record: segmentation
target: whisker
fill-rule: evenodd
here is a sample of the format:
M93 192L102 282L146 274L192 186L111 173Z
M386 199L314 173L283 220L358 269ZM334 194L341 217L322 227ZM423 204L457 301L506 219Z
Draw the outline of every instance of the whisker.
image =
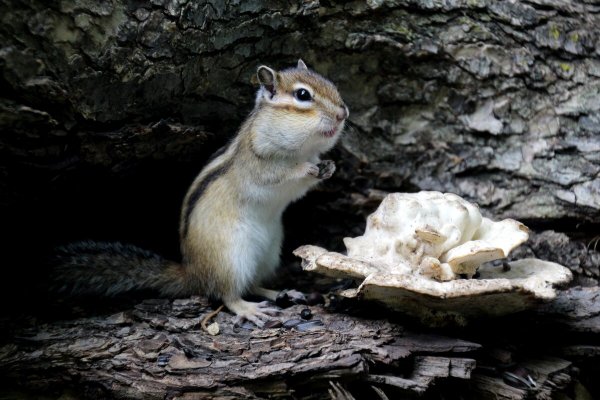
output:
M357 124L356 124L349 120L346 120L344 127L343 133L346 134L350 135L354 134L358 134L360 133L360 129Z

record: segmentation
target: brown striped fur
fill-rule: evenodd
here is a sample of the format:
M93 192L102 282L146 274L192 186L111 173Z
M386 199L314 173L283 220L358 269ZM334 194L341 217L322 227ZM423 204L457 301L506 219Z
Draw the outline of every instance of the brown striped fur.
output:
M307 68L300 60L297 67L277 72L267 67L259 67L257 75L262 85L257 94L255 107L230 143L214 155L194 180L183 202L180 223L180 235L183 260L182 265L163 260L141 250L132 248L125 249L132 257L118 254L118 246L99 246L104 260L76 279L98 282L105 280L92 287L98 293L105 292L110 294L132 288L156 288L166 295L202 294L222 299L231 311L260 325L265 318L268 310L259 305L241 300L243 295L250 292L273 297L274 292L260 287L261 283L271 275L277 266L283 235L281 215L289 203L301 197L324 177L328 178L334 172L332 167L327 176L320 174L319 155L329 150L339 138L348 112L336 88L331 82ZM68 257L68 264L77 268L90 261L87 254L84 258ZM295 97L297 88L308 90L311 95L310 101ZM125 274L128 278L119 283L119 273ZM132 265L137 262L146 267L138 270ZM103 273L103 266L110 269ZM328 166L335 166L330 160Z
M185 198L181 221L181 243L184 265L190 280L197 282L199 290L219 298L240 296L258 282L238 282L235 271L231 267L227 252L240 243L233 243L230 227L240 223L245 207L250 207L253 200L244 197L245 186L257 185L270 187L280 185L291 179L307 179L300 159L296 159L300 150L293 148L277 147L277 143L270 147L262 145L261 140L273 129L281 129L273 135L276 141L279 134L282 138L288 133L286 127L293 121L301 124L305 121L312 122L318 119L333 120L344 104L335 86L328 80L310 70L298 67L275 72L273 86L269 85L269 92L262 92L262 96L280 100L271 102L263 99L260 92L254 109L250 114L227 149L204 168L196 179ZM314 96L309 106L293 101L294 92L299 84L305 85ZM274 205L273 218L277 219L287 204Z

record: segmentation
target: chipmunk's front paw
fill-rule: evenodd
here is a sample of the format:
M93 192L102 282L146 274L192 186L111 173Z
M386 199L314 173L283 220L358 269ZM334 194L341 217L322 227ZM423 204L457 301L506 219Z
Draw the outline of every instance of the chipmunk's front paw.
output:
M314 176L315 178L319 178L319 174L321 173L321 169L318 164L316 165L308 162L304 164L304 165L306 169L306 175L310 176Z
M323 160L317 164L318 169L319 167L319 172L317 176L317 178L322 179L328 179L332 176L336 169L336 167L334 161L330 160Z

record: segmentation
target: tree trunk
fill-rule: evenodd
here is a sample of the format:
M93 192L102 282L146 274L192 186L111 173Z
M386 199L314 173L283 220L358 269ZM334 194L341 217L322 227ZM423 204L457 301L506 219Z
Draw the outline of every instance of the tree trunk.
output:
M0 357L0 370L10 372L11 383L38 388L67 385L92 391L99 386L106 397L246 397L287 396L325 398L360 393L373 397L370 386L437 396L433 378L448 378L441 388L458 387L460 393L502 393L505 399L528 395L498 367L508 352L538 375L537 395L576 378L572 362L583 371L574 386L581 392L580 381L600 395L598 384L588 380L598 359L598 288L600 253L585 246L600 230L600 7L592 1L426 1L180 1L64 0L48 5L38 0L0 0L0 211L6 270L2 285L4 314L19 319L6 325ZM378 313L379 320L318 311L323 324L316 333L298 330L234 331L223 313L218 318L223 333L213 339L197 329L198 317L208 309L202 299L148 302L106 318L86 309L85 317L33 327L20 306L27 301L41 301L31 288L44 278L44 265L37 259L58 243L88 237L132 241L177 258L177 226L179 207L186 189L209 155L232 135L252 106L254 88L250 79L260 64L284 69L299 58L337 84L350 110L350 124L332 156L339 167L334 178L289 210L286 216L286 262L294 246L311 243L339 250L342 238L362 232L365 217L387 192L427 190L454 192L480 205L485 215L519 219L539 232L519 252L562 263L574 271L576 287L560 295L560 300L533 314L544 329L530 329L532 315L489 322L492 327L511 327L504 337L479 324L432 338L416 325L409 334L402 316ZM545 330L561 329L565 337L535 341ZM358 380L346 387L328 387L328 380L347 381ZM496 369L485 376L486 362Z

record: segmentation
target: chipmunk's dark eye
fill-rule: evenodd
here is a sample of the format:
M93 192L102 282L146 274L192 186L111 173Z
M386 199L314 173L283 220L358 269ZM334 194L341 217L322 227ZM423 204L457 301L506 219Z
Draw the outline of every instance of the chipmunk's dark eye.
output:
M311 94L310 94L308 90L301 88L299 89L297 89L294 93L295 98L300 101L308 101L312 100Z

